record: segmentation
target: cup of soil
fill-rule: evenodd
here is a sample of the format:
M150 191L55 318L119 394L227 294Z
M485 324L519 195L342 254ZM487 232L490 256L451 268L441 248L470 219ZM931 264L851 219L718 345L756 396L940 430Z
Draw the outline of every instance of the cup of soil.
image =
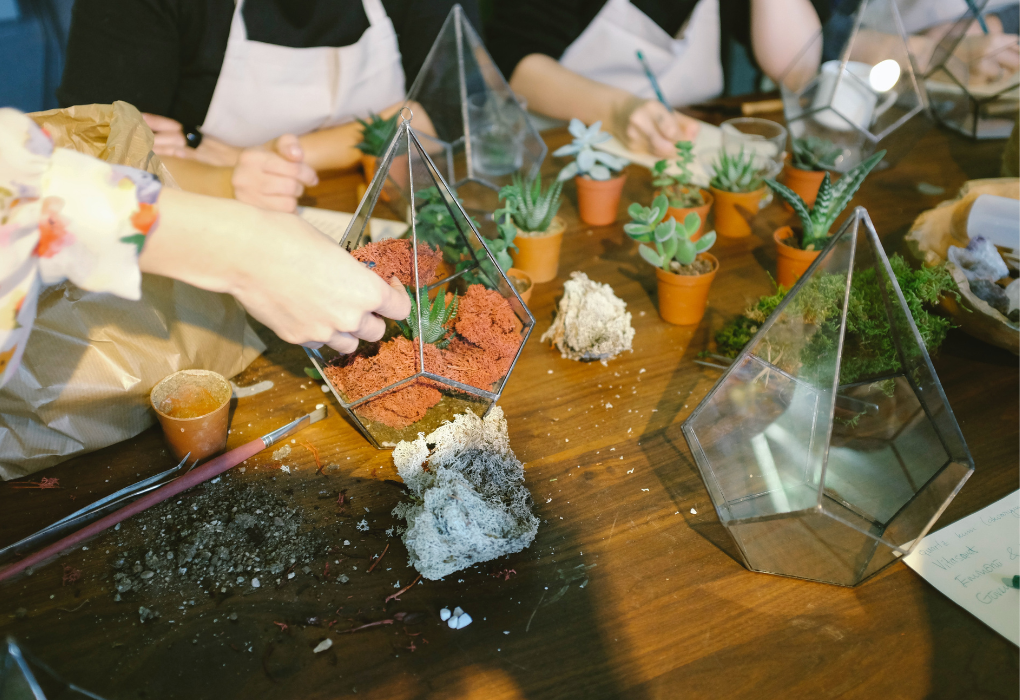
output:
M180 460L190 453L190 460L201 460L222 451L226 445L229 416L229 407L232 391L229 382L218 373L205 370L182 370L166 377L153 388L150 394L150 401L157 415L167 441L176 459Z
M719 266L718 260L711 253L701 253L691 265L681 266L674 261L670 273L656 266L659 312L664 321L676 325L697 325L703 318L707 304L709 290Z
M517 251L510 250L513 267L529 275L533 283L543 283L555 279L558 273L558 267L563 235L566 228L565 220L557 216L552 221L547 229L541 232L526 232L518 227L513 242L517 247Z
M706 229L708 216L715 200L711 192L705 189L699 189L705 204L694 207L678 207L670 206L667 210L666 216L674 218L677 222L681 222L685 220L688 214L695 213L699 215L701 222L697 232L691 238L692 242L698 240ZM656 196L662 192L657 191Z
M533 288L533 283L531 277L522 270L515 268L510 268L505 272L508 278L514 287L521 299L526 304L529 302Z
M596 180L586 176L578 176L574 178L577 189L579 216L582 221L592 226L603 226L613 224L617 219L617 213L623 187L626 180L626 173L607 180Z
M743 238L748 236L752 233L749 221L759 211L761 203L766 194L768 188L764 186L756 190L749 192L730 192L711 187L710 189L715 201L715 229L718 235L727 238Z
M790 226L783 226L775 231L773 235L777 251L777 267L776 282L781 286L790 289L820 254L821 250L802 250L798 242L798 237Z

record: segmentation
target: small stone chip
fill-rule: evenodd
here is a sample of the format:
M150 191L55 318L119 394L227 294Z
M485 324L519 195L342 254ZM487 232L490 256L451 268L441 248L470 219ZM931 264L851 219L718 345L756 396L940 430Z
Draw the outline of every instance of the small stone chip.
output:
M313 649L313 653L319 653L328 650L333 645L333 641L329 638L325 638Z

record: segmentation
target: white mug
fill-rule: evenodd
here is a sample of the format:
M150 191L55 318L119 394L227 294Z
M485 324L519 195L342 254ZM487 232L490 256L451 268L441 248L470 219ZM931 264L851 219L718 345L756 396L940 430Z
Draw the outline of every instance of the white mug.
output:
M869 86L872 65L849 60L841 76L841 60L831 60L821 64L819 86L812 103L812 109L820 109L812 115L815 121L835 131L849 131L855 128L866 131L870 129L874 120L894 104L899 95L892 89L879 105L879 94Z

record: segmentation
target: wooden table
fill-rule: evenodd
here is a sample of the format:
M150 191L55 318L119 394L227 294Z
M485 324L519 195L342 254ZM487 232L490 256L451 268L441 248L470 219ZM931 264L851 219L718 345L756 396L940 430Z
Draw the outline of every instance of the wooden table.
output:
M267 451L252 460L242 478L263 484L313 512L318 492L345 489L374 514L369 533L355 532L354 519L323 508L313 513L357 544L340 567L352 577L346 586L316 583L199 599L193 610L170 625L178 600L112 600L109 540L101 538L62 560L84 571L81 581L62 587L60 562L12 584L0 585L0 633L11 635L73 682L109 698L329 698L351 695L387 699L420 698L1017 698L1018 650L897 563L853 590L745 571L717 518L679 428L719 375L692 362L722 323L767 291L776 256L769 235L785 213L774 203L757 218L754 237L742 242L719 241L713 252L722 261L704 321L696 329L666 325L656 314L654 276L618 225L595 229L578 223L572 183L561 211L569 222L558 281L537 287L531 303L538 324L501 401L542 523L531 548L506 560L418 586L384 608L382 599L413 578L402 543L383 532L396 522L388 512L403 497L388 452L376 451L335 412L300 435L340 470L317 477L310 452L294 450L292 475L281 474ZM1018 484L1018 370L1016 357L953 332L934 363L974 457L978 469L945 514L942 526L1010 493ZM917 214L953 193L966 179L996 175L1000 142L974 143L933 128L899 166L873 175L855 201L867 207L890 252L902 249L902 235ZM45 474L60 479L62 490L26 491L0 486L0 543L12 542L90 500L171 464L156 428L131 440L60 465ZM634 314L634 351L604 366L569 362L540 343L567 273L574 269L613 286ZM318 385L305 377L305 353L264 333L270 349L236 380L243 386L271 378L274 389L237 403L231 447L267 431L324 399ZM355 175L329 177L311 194L319 205L353 211ZM334 635L306 618L340 619L334 630L391 617L396 611L425 613L416 626L380 626L349 635ZM621 206L650 198L649 174L632 166ZM460 605L475 618L471 627L454 632L439 621L438 609ZM390 542L384 565L367 575L364 564ZM139 604L163 610L163 618L140 625ZM921 181L946 188L944 197L921 195L916 188ZM320 655L311 649L329 633L336 643ZM559 130L548 134L550 151L568 138ZM549 159L544 170L550 175L563 164Z

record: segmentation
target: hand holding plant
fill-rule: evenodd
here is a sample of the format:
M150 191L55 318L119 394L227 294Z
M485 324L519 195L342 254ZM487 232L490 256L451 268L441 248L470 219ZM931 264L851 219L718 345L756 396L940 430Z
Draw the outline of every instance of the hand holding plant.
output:
M639 252L644 260L671 273L671 264L674 260L682 266L692 265L699 254L705 252L714 245L716 235L714 231L708 232L696 241L692 241L691 237L697 233L701 223L700 217L695 213L688 214L683 223L678 225L674 218L663 221L669 206L668 198L664 195L659 195L653 202L651 207L643 207L636 202L627 210L633 221L624 226L626 233L633 239L642 243L639 247ZM654 248L645 243L654 243Z

